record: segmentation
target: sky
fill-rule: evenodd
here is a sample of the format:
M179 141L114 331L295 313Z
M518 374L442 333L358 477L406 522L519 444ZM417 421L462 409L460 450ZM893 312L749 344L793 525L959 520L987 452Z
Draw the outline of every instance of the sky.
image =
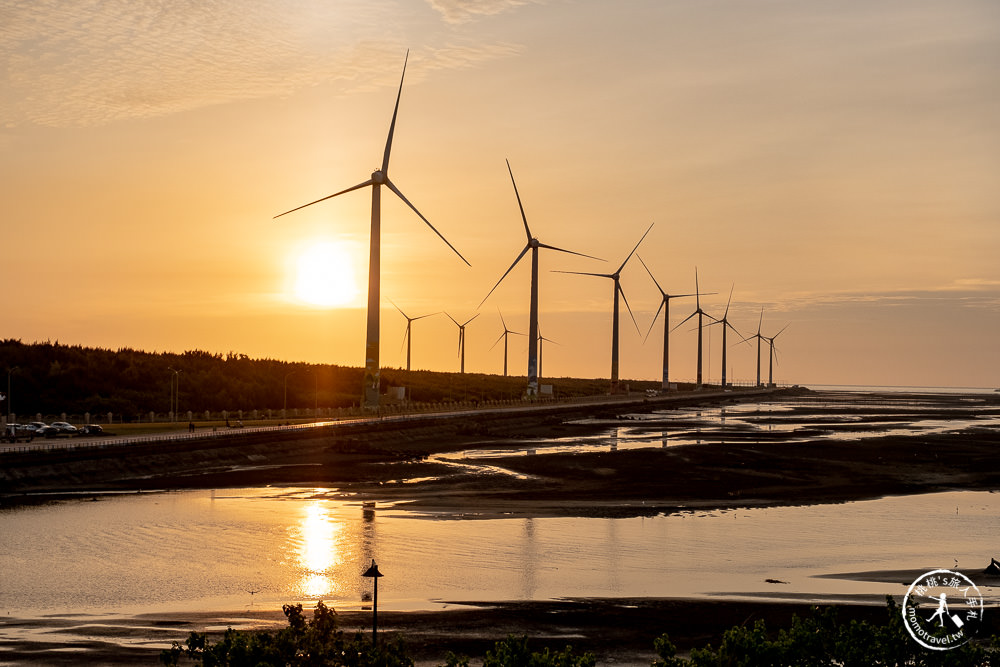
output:
M412 368L458 371L457 329L444 312L461 321L481 313L466 329L466 371L503 372L502 318L516 332L527 332L529 269L526 259L482 302L527 242L507 165L509 161L531 231L542 242L606 261L543 250L539 258L543 377L610 377L612 281L557 271L612 273L652 224L637 253L669 294L702 290L701 305L710 316L727 317L741 334L778 335L773 379L779 383L1000 387L1000 5L993 0L847 0L835 3L782 0L637 0L618 3L562 0L288 1L7 0L0 8L0 188L5 305L0 338L165 352L194 350L353 366L363 366L371 189L354 191L276 219L279 213L365 181L380 163L405 61L405 72L388 173L400 190L472 265L467 267L404 203L382 188L381 366L405 367L404 316L434 315L413 322ZM664 314L653 323L661 294L634 255L620 275L628 305L621 317L621 378L660 379ZM692 298L670 302L670 379L692 380L697 370ZM754 381L757 348L729 332L728 379ZM705 332L704 378L719 380L723 340L718 326ZM527 336L510 335L510 374L526 374ZM316 305L318 282L336 287L337 305ZM326 250L317 268L304 258Z

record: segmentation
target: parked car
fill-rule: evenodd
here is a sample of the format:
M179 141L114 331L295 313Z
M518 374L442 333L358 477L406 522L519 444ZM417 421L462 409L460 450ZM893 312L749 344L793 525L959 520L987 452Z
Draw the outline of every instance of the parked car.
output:
M28 423L24 425L24 428L31 430L36 432L48 426L48 425L43 422L38 421L34 421Z
M95 436L104 434L104 430L102 426L97 424L87 424L79 427L79 431L80 435L90 435Z
M35 436L35 431L27 428L27 425L12 423L8 423L3 433L2 439L12 443L20 441L25 441L30 442Z
M78 434L78 428L69 423L62 421L55 421L57 422L52 422L51 427L58 429L61 434L72 435Z

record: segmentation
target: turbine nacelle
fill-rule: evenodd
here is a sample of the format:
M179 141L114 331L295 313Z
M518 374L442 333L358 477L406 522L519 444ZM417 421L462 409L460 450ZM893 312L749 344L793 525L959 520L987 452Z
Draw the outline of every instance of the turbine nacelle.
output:
M380 169L376 169L372 174L371 179L374 184L381 185L385 184L388 180L386 176L384 171Z

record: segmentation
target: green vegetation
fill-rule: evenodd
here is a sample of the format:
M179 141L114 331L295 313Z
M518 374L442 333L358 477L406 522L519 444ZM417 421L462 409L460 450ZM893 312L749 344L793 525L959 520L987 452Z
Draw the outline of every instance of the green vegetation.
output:
M359 401L363 374L361 368L251 358L234 352L224 355L198 351L175 353L150 353L124 348L117 351L49 343L25 344L17 340L4 340L0 342L0 370L10 371L13 404L10 411L4 403L1 410L19 415L70 415L70 421L80 421L88 412L94 421L106 422L107 413L113 413L115 422L148 421L149 413L168 414L174 386L180 387L177 402L181 416L191 411L197 421L207 411L213 414L260 411L262 418L269 409L276 418L286 406L289 411L350 407ZM406 386L410 401L423 403L512 400L520 398L526 385L525 377L382 369L382 392L393 386ZM608 380L563 378L551 381L559 398L607 393ZM632 381L633 391L659 387L655 381Z
M359 633L349 636L337 629L335 612L319 602L310 621L303 614L301 605L285 605L283 609L289 626L275 633L260 631L242 632L228 629L220 641L212 643L205 634L191 632L184 649L175 642L172 648L161 653L161 663L170 666L181 664L182 656L206 667L225 667L308 666L397 667L412 666L413 662L404 653L401 644L395 640L380 643L377 647Z
M905 630L901 613L891 596L887 596L886 621L881 625L853 620L847 624L838 622L835 608L814 609L811 616L804 619L793 617L791 628L770 633L762 620L751 626L737 626L726 631L717 649L711 645L691 650L690 660L677 657L675 648L666 633L654 641L658 657L652 667L764 667L817 666L868 667L872 665L930 667L1000 666L1000 638L994 636L988 646L971 642L954 649L943 651L928 650L916 643Z
M269 667L273 666L316 667L410 667L414 663L406 654L402 643L396 636L380 640L377 646L373 646L368 636L359 632L349 636L337 629L335 612L319 602L310 621L304 617L301 605L285 605L283 609L289 626L276 632L227 630L220 641L214 643L204 634L192 632L184 647L177 643L161 653L160 662L168 666L178 666L186 658L205 667ZM592 667L597 663L592 655L574 656L570 646L561 652L550 652L547 648L541 653L529 652L526 637L511 637L497 643L492 651L488 651L482 667ZM469 667L469 658L448 653L446 667Z
M887 596L886 619L883 624L855 621L839 623L835 608L817 609L807 619L792 618L791 628L770 632L762 620L751 626L737 626L725 631L718 647L693 648L688 658L680 657L666 633L653 642L658 656L651 667L868 667L874 665L901 667L977 667L1000 666L1000 638L996 637L945 651L929 651L912 640L904 628L901 613L892 598ZM413 665L402 642L395 636L373 648L368 636L357 633L349 637L337 629L335 613L320 602L311 621L304 618L301 605L283 607L290 626L277 632L227 630L220 641L212 643L205 634L191 633L185 648L178 644L160 654L163 665L178 666L184 658L207 667L266 667L272 665L387 667ZM597 658L591 653L576 654L569 645L562 651L530 651L527 637L507 636L483 657L482 667L594 667ZM471 659L448 652L443 667L469 667Z

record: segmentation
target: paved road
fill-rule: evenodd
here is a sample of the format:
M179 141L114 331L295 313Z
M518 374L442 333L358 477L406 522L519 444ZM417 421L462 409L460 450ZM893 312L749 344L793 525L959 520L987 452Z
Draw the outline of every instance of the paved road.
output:
M669 407L673 403L695 399L708 400L724 397L731 398L760 396L773 393L776 389L755 389L750 388L727 391L709 390L697 392L681 392L648 397L643 394L597 396L534 404L516 402L509 405L484 408L468 408L407 414L398 414L319 421L307 424L209 429L203 428L190 432L185 428L163 433L134 436L77 436L46 439L38 438L29 443L0 444L0 453L17 451L60 450L80 448L97 448L111 444L116 446L157 442L179 442L196 439L233 437L250 433L285 432L342 424L371 423L393 421L405 422L434 420L444 417L480 416L484 414L527 414L538 411L564 408L568 410L584 405L640 404Z

